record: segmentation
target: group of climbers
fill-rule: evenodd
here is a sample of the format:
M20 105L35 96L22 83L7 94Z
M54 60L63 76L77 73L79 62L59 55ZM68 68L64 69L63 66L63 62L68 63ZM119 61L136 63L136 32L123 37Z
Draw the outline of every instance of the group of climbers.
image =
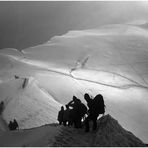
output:
M89 132L89 122L92 121L93 123L93 130L96 130L97 128L97 119L99 115L100 114L104 114L105 112L105 106L103 96L100 94L97 95L93 98L91 98L89 94L86 93L84 96L85 101L87 102L87 106L86 106L82 103L80 99L79 99L75 96L73 96L73 99L69 103L65 105L66 107L65 111L64 108L64 106L61 107L61 109L58 114L58 119L60 126L62 123L65 127L67 125L69 126L73 126L73 124L75 128L82 128L82 122L85 126L85 132Z
M19 126L15 118L13 121L10 121L8 126L9 128L9 130L14 130L19 129Z

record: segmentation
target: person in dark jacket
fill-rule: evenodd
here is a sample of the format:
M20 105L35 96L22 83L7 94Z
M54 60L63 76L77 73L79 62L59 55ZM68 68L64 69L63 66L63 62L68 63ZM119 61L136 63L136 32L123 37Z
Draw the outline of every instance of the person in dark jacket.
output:
M68 126L73 126L75 117L75 113L73 109L70 109L69 117Z
M10 121L8 126L9 128L9 130L13 130L13 123L14 122Z
M82 103L80 99L79 99L75 96L73 96L73 100L68 103L68 106L71 106L73 108L72 111L73 119L74 127L77 128L81 128L82 127L81 122L82 118L87 111L87 107Z
M15 118L13 122L14 130L18 128L19 130L19 126L17 121L16 120Z
M68 123L69 125L70 112L69 106L68 105L64 105L66 106L66 110L64 110L63 119L63 124L65 127Z
M101 111L100 110L102 109L101 104L100 102L102 102L99 100L103 99L103 96L99 94L100 95L98 95L93 99L90 98L89 94L86 93L84 96L85 101L86 100L88 108L89 108L88 112L88 116L85 120L85 131L88 132L89 132L89 121L93 121L93 130L96 130L97 128L97 119L99 115L100 113L101 115Z
M60 111L58 112L58 116L57 120L59 121L59 124L60 126L63 122L64 109L64 107L62 106Z

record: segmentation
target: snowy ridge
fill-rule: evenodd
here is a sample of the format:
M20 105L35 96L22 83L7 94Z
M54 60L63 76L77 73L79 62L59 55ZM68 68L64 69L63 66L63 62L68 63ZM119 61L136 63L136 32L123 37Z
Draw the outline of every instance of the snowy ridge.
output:
M53 143L54 139L54 138L60 131L60 127L56 127L52 125L45 125L45 126L29 129L25 130L13 131L0 132L0 146L3 147L34 147L38 147L47 146L50 144L48 143Z
M80 147L83 146L91 147L95 146L100 147L105 147L109 146L116 147L124 146L125 147L135 147L139 146L141 147L146 146L140 139L135 136L130 132L124 129L113 117L109 115L105 115L98 120L98 127L97 131L94 132L90 131L89 133L85 133L83 129L76 129L72 127L57 126L56 124L45 125L40 127L24 130L0 133L0 137L1 141L0 142L0 146L54 146L67 147L76 146Z
M119 124L117 120L116 120L112 117L110 115L106 115L106 117L104 117L100 118L98 125L99 127L96 138L96 140L94 145L97 146L112 146L112 147L116 146L120 147L121 146L131 146L129 147L136 146L145 146L143 142L138 138L135 136L130 132L126 130Z
M7 123L15 118L17 119L19 124L20 128L27 128L36 127L45 124L53 122L55 122L55 117L53 116L57 116L56 109L58 112L58 109L61 104L57 102L44 90L38 87L36 80L35 80L31 78L30 79L28 83L25 88L22 88L23 81L21 79L22 83L19 83L18 88L17 86L15 90L14 86L18 83L13 83L13 87L14 91L12 91L11 86L3 88L6 89L8 89L7 90L6 94L3 94L5 106L5 109L3 113L3 116ZM7 91L10 90L11 92Z
M132 23L122 24L112 24L106 25L93 29L81 31L76 30L74 31L70 31L64 35L60 36L56 36L52 38L48 43L47 41L47 44L53 41L56 41L57 39L64 38L74 38L86 36L102 36L119 35L134 35L148 37L148 31L145 29L139 26L139 27L135 25L134 26L134 21L132 25Z
M124 147L122 146L126 147L141 146L145 146L145 144L139 139L130 132L121 127L117 120L116 120L109 115L105 115L105 116L100 118L98 121L98 130L95 132L85 133L84 130L80 129L75 129L66 127L64 128L62 133L56 137L56 142L55 140L54 146L69 146L67 147L74 146L83 146L107 147Z

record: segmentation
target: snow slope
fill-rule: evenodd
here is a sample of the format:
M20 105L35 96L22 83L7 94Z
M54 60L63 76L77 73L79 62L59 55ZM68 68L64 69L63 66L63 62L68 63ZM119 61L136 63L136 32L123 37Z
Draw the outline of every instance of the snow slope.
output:
M56 127L51 125L46 125L48 126L44 126L37 128L35 128L27 130L14 131L0 132L0 146L3 147L22 147L26 146L29 147L33 146L36 147L47 146L50 144L48 143L53 143L54 139L54 138L60 131L60 127Z
M122 147L120 146L124 147L141 146L145 146L145 144L139 139L130 132L121 127L117 120L116 120L112 117L109 115L105 115L107 116L101 117L98 121L98 130L94 132L92 131L88 133L85 133L84 130L80 129L77 130L72 128L64 128L60 135L56 136L56 140L55 141L54 146L64 146L68 147L73 146L77 146L90 147L88 146L95 147Z
M130 132L121 127L119 123L113 118L109 115L107 115L99 119L98 124L99 127L97 131L93 132L86 133L85 134L84 129L76 129L72 127L68 127L58 126L55 124L42 126L42 127L35 128L27 130L14 131L8 132L4 132L0 133L0 146L10 147L11 146L15 147L18 146L20 147L25 146L29 147L30 146L35 146L39 147L44 146L64 146L62 147L69 146L67 147L76 146L78 147L83 146L91 147L94 146L100 147L107 146L113 146L111 147L120 146L127 146L134 147L139 146L141 147L146 145L139 139Z
M1 85L1 97L3 97L5 106L5 109L3 113L3 116L7 123L15 118L18 120L20 128L28 128L35 127L49 123L55 122L54 118L57 116L57 112L61 104L55 101L46 91L41 88L38 87L37 81L32 78L31 77L27 85L24 89L22 87L23 81L22 79L16 80L12 80L5 84Z
M27 128L34 127L48 123L56 122L57 114L60 106L70 101L74 94L84 102L83 96L85 92L95 95L99 93L103 94L107 108L107 113L111 113L116 119L118 119L123 127L129 130L145 142L147 142L148 136L148 107L148 102L147 98L148 94L148 72L147 68L148 62L148 31L140 26L125 24L117 24L113 25L108 25L93 29L77 31L71 31L64 35L53 37L50 41L38 46L25 49L20 52L14 49L6 49L0 51L0 100L4 100L6 105L3 113L3 117L7 122L16 117L21 128ZM29 78L29 82L25 89L21 88L24 78ZM14 75L18 75L21 79L15 79Z
M5 131L9 131L9 129L6 122L3 118L4 117L0 116L0 132Z

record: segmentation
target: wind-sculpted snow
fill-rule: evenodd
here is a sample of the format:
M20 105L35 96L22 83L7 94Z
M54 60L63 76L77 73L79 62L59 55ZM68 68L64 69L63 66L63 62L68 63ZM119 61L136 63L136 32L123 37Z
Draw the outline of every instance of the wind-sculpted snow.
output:
M148 63L148 31L140 26L135 26L127 24L119 24L115 25L108 25L93 29L77 31L70 31L66 34L61 36L56 36L46 43L19 51L14 49L0 50L0 91L3 92L0 97L8 103L4 112L4 117L8 122L12 117L17 117L22 127L29 127L36 126L40 124L49 122L56 122L57 117L57 113L61 106L67 103L71 100L73 95L75 95L85 102L83 98L84 93L87 92L94 96L98 93L103 94L107 108L107 112L111 113L125 127L131 131L144 141L148 140L148 132L147 128L148 120L148 110L147 108L148 102L147 98L148 94L148 71L147 67ZM35 80L30 87L30 84L23 90L18 88L20 88L23 82L24 78L33 79ZM52 111L45 105L47 100L49 106L50 106L47 98L52 98L52 103L56 105L51 107ZM14 98L20 98L16 99L19 103L13 114L9 114L15 107ZM39 96L32 93L35 88L35 93L40 92L39 98L36 96ZM41 116L38 116L38 106L40 106ZM19 80L15 80L15 75L19 76ZM36 101L33 103L30 101L36 97ZM49 111L45 116L43 115L45 110ZM13 82L14 88L8 86ZM27 109L28 103L32 104ZM26 108L29 113L25 114ZM14 97L16 93L19 97ZM41 100L45 100L46 97L46 101L42 102ZM8 93L5 92L9 89ZM28 92L30 96L28 98ZM47 114L49 118L47 120ZM41 109L43 106L44 110Z

